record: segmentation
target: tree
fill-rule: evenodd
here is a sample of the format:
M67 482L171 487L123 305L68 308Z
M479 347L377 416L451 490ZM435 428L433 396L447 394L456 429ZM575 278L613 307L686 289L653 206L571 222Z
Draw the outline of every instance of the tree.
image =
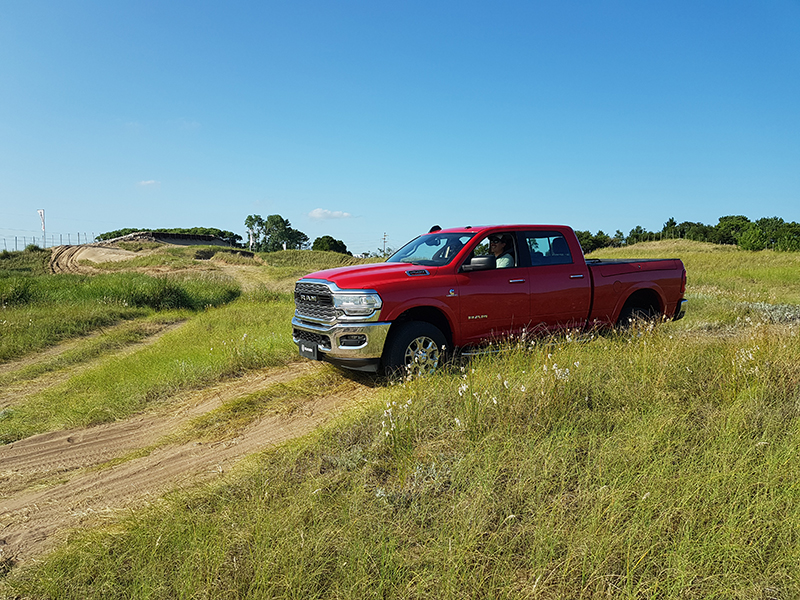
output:
M781 251L800 251L800 224L793 222L786 223L781 227L775 249Z
M677 224L676 220L672 217L670 217L667 222L663 224L662 230L662 234L663 238L669 239L678 237L678 231Z
M245 224L251 236L251 249L256 251L271 252L287 249L303 249L307 247L309 239L307 235L300 231L292 228L288 220L276 214L268 216L266 220L259 215L249 215L245 220Z
M584 253L587 254L591 252L593 248L593 236L589 230L583 231L576 230L575 233L581 247Z
M739 245L743 250L757 251L764 250L767 246L767 239L763 230L755 223L749 223L739 237Z
M596 249L607 247L613 245L613 241L611 237L601 230L599 230L593 239L593 244Z
M96 240L109 240L113 239L134 233L143 232L179 234L202 236L213 236L219 238L234 247L241 247L242 236L229 231L216 228L198 227L190 228L155 228L151 229L129 228L102 233L96 236Z
M690 240L699 241L710 241L714 230L713 226L706 225L700 222L687 222L689 221L680 223L677 227L679 233L679 237Z
M315 239L312 246L312 250L319 251L330 251L350 255L352 256L352 253L348 251L346 245L340 240L335 240L332 236L326 235L325 236L319 237Z
M648 241L655 239L655 235L653 233L646 230L640 225L638 225L630 231L628 236L626 237L625 242L628 246L639 242Z
M740 215L721 216L718 223L715 227L711 237L711 241L720 244L737 245L742 234L751 222L748 217Z
M760 218L754 223L763 231L766 242L766 248L773 249L776 245L786 224L782 218L779 217Z
M249 235L249 249L255 251L259 251L262 241L265 224L264 219L259 215L249 215L245 220L244 224L248 231Z
M575 232L584 254L590 253L598 249L610 246L618 246L620 245L616 238L612 238L607 234L601 230L599 230L596 235L592 235L590 231L577 231ZM622 233L618 231L617 234L622 237Z

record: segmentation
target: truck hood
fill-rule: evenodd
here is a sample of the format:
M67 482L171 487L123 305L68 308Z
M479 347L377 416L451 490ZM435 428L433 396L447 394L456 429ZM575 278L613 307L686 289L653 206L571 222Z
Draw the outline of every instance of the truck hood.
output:
M328 269L308 274L302 279L317 279L324 280L334 283L341 289L375 289L382 284L419 277L435 274L437 267L429 267L404 263L375 263Z

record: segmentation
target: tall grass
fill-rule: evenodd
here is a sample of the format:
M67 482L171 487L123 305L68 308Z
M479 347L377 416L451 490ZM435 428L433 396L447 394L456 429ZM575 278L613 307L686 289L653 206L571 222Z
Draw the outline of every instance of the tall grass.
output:
M178 329L167 333L153 344L133 354L111 359L84 371L65 382L28 397L25 401L6 409L0 418L0 443L7 443L42 431L91 425L115 420L145 409L179 391L196 387L255 368L283 364L295 358L290 328L290 321L293 308L290 297L277 294L262 293L248 295L226 306L209 309L197 315Z
M690 296L723 296L732 301L744 303L800 304L800 253L768 251L753 252L742 250L737 247L682 240L666 240L664 241L640 243L626 248L605 248L589 255L588 258L638 258L665 257L682 258L687 270Z
M35 568L10 574L4 584L8 594L40 598L768 598L800 598L800 452L800 325L781 280L741 296L742 272L765 255L740 252L730 276L717 270L714 252L695 244L672 249L689 267L690 312L683 321L607 335L567 336L499 347L499 351L429 377L386 387L378 403L347 414L310 437L257 456L223 481L134 514L109 528L81 533ZM254 396L230 407L223 419L233 422L260 400ZM645 244L628 250L638 256L673 254ZM244 298L227 307L203 313L204 317L245 306ZM223 333L207 325L188 338ZM767 262L765 271L779 273L786 265ZM788 304L774 314L765 300ZM782 271L790 289L796 282L794 272ZM288 311L273 323L288 323ZM208 422L194 424L202 434ZM700 297L695 286L708 286ZM147 375L145 366L132 377Z
M797 326L764 325L744 329L736 338L682 334L672 327L573 341L555 339L477 359L454 371L388 388L380 405L350 417L306 441L266 453L226 482L189 495L175 495L169 504L134 515L114 531L84 533L40 568L13 580L13 590L49 597L113 598L409 598L796 597L800 592L800 480L796 438L800 414L800 349Z
M0 374L0 387L19 381L33 380L46 373L64 370L130 347L135 344L146 340L169 325L180 322L187 315L177 311L160 312L141 319L136 319L103 329L94 336L77 340L71 345L52 355L30 361L26 364Z
M16 275L45 275L48 271L48 265L51 251L42 249L34 245L30 245L23 251L10 251L6 250L0 251L0 278Z
M25 355L63 340L90 332L125 319L139 318L155 311L182 309L197 310L230 302L239 295L240 289L232 281L218 277L194 277L190 278L154 277L137 273L120 273L94 276L63 275L38 277L16 276L0 278L0 362Z
M267 275L276 287L282 291L288 292L292 290L295 281L310 272L326 269L374 262L378 259L359 259L340 253L324 251L311 251L288 250L276 252L258 254L266 266Z
M309 271L359 264L367 261L337 252L319 251L287 250L276 252L258 254L267 265L277 268L288 268Z

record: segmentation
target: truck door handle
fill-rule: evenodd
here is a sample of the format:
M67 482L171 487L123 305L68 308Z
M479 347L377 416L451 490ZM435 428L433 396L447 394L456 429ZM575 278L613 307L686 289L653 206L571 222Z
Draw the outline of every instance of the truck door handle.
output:
M509 283L524 283L525 281L525 279L513 279L509 280Z
M570 275L570 279L579 279L584 278L584 275L582 274L572 274L574 275Z

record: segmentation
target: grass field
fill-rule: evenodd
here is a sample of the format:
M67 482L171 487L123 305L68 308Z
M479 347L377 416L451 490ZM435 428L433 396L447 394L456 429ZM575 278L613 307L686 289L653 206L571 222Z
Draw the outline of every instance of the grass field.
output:
M181 493L101 529L79 532L37 567L12 571L0 585L8 597L71 598L797 598L800 589L800 255L743 250L671 240L598 253L599 257L679 257L687 264L689 312L683 321L604 335L571 335L503 348L428 378L385 386L377 403L349 412L308 437L250 458L220 483ZM201 386L241 370L295 359L288 323L292 308L289 294L263 291L188 317L186 333L132 356L124 371L134 375L113 381L113 366L100 364L76 382L94 398L92 411L57 406L70 390L31 400L29 417L21 407L0 423L7 440L68 423L92 423L92 414L131 414L178 386ZM275 289L286 289L299 271L316 268L285 253L268 258L264 280ZM244 399L219 418L234 423L252 418L255 401ZM58 416L38 426L45 407ZM231 341L222 358L210 349ZM282 399L303 392L285 388ZM194 425L208 436L208 423Z

